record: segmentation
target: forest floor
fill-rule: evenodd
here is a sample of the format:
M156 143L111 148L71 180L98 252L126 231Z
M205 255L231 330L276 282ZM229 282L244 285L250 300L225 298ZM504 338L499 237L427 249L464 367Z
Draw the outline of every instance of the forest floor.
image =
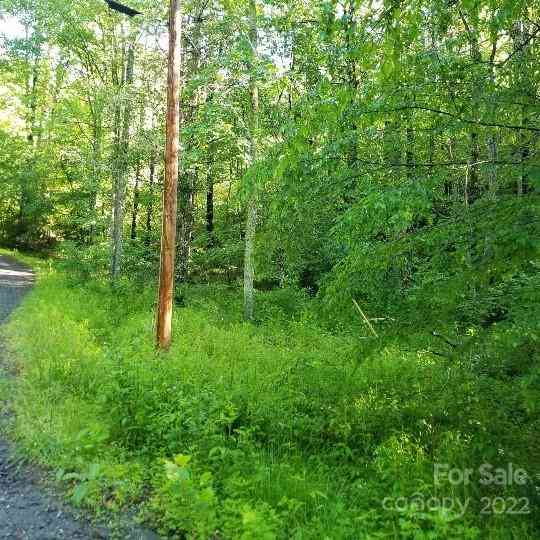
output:
M0 539L19 540L44 540L113 538L117 531L112 531L103 526L93 524L84 516L62 502L51 486L47 486L45 473L36 468L18 463L12 445L0 435ZM9 257L0 256L0 326L4 323L32 286L34 279L33 272L26 266ZM7 359L6 349L0 338L0 383L13 376L13 371ZM121 538L150 539L158 537L147 531L140 530L132 530ZM1 424L8 420L9 410L4 401L0 415Z

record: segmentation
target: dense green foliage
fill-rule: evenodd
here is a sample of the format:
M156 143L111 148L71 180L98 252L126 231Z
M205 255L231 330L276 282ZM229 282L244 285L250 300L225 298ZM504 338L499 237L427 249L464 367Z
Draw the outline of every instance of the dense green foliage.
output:
M540 3L536 0L313 1L309 0L192 0L184 2L182 117L174 345L168 356L155 353L152 340L155 287L159 256L165 90L166 3L153 0L126 1L144 14L129 20L109 11L103 0L4 0L6 33L0 43L0 243L10 247L48 249L57 259L8 329L20 366L14 433L31 456L58 469L78 504L119 509L142 503L144 516L170 536L200 538L538 538L540 383L539 345L540 135ZM524 485L434 482L436 464L477 471L482 464L522 466L531 476ZM239 285L246 237L245 211L255 199L258 215L255 249L255 320L243 323ZM121 275L111 283L111 213L115 204L125 210ZM495 498L526 498L530 513L482 511ZM470 502L463 515L437 506L421 509L430 497ZM384 503L385 497L406 502L399 511ZM130 51L134 51L133 82L127 74ZM252 48L254 22L259 46Z
M446 3L436 0L408 3L317 2L259 3L259 50L254 62L247 39L246 2L193 2L185 4L182 173L179 192L178 279L235 280L242 269L243 213L249 192L256 186L260 199L255 273L260 285L300 286L325 297L336 322L347 324L354 315L351 297L371 303L380 316L444 306L458 318L463 296L487 301L512 274L534 271L526 266L537 250L538 190L538 4L524 1ZM108 243L108 226L115 194L125 192L125 233L131 237L132 256L156 263L159 240L159 207L162 166L164 99L163 26L166 6L147 0L135 2L145 17L126 20L96 0L84 6L72 2L8 0L8 24L20 24L19 32L5 40L1 69L5 90L0 98L9 105L0 125L1 165L0 241L8 245L33 246L68 239L79 244ZM251 133L248 77L256 77L260 96L258 131ZM125 72L129 46L135 49L134 83L127 85ZM253 164L248 150L251 135L258 140L258 159ZM130 119L131 130L122 133L124 118ZM432 305L434 289L440 301ZM128 264L124 275L134 275Z

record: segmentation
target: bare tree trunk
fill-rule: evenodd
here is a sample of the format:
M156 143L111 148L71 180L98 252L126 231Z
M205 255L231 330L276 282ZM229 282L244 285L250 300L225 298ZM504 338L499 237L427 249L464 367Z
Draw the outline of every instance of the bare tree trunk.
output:
M89 96L89 101L92 118L92 166L91 171L92 177L89 183L89 207L93 221L97 222L97 206L98 194L101 182L102 168L102 155L103 127L102 102L98 96L94 101ZM89 228L87 240L90 244L93 240L97 230L96 223L92 223Z
M93 177L91 181L90 207L93 219L97 219L97 206L98 194L101 181L102 165L102 119L100 117L95 119L94 128L93 147L92 160L93 158L92 173ZM94 224L90 227L89 234L89 242L91 242L96 232L96 225Z
M257 185L252 185L247 204L247 213L245 235L244 270L244 318L249 321L253 320L254 314L254 264L253 257L255 236L258 212L257 203ZM250 84L251 104L250 149L250 159L252 165L257 160L258 113L259 104L258 87L254 70L257 57L258 36L257 23L257 11L256 0L250 0L249 5L250 28L249 35L251 47Z
M112 238L111 279L114 282L120 275L121 267L123 239L124 205L126 185L127 167L127 155L129 147L129 131L131 116L131 100L129 95L124 97L125 101L122 129L119 140L119 150L115 162L114 194L113 215ZM128 89L133 81L134 53L134 49L132 44L128 49L125 81Z
M212 178L207 178L206 203L206 229L208 236L208 245L210 248L213 244L214 218L214 186Z
M30 87L29 104L29 117L27 129L28 129L27 138L28 142L35 148L37 140L36 134L37 104L37 88L39 77L39 66L40 56L38 53L34 60L34 64L32 69L31 82L29 86Z
M189 265L191 257L191 247L193 238L194 206L195 198L196 174L192 171L185 171L179 184L179 196L180 206L178 230L178 256L176 276L178 282L185 282L189 277Z
M135 179L133 193L133 200L130 238L134 241L137 237L137 225L140 197L141 164L141 160L138 156L136 166ZM141 102L139 121L139 132L142 133L144 129L144 122L145 104Z
M155 149L152 149L150 157L149 168L149 202L147 207L146 220L146 244L149 245L152 230L153 212L153 205L154 183L155 173L156 157L156 153Z
M133 197L132 217L131 224L131 229L130 238L134 241L137 237L137 224L140 196L139 183L140 185L140 176L141 168L140 163L138 163L136 169Z
M32 71L26 82L26 97L28 105L28 109L26 117L27 141L32 150L29 159L29 169L34 171L36 157L35 152L37 143L36 132L37 104L37 98L39 75L39 63L41 59L41 49L39 48L35 53L33 61ZM31 201L31 189L29 178L25 178L20 184L19 211L18 222L16 228L16 244L20 241L26 242L26 236L29 230L29 208ZM30 63L30 56L26 58Z
M179 150L179 99L181 52L181 27L180 0L170 0L169 15L169 46L167 92L166 142L165 155L165 173L163 195L163 208L161 250L161 259L156 330L157 345L159 349L166 350L170 347L172 332L172 318L174 287L177 205L178 164Z

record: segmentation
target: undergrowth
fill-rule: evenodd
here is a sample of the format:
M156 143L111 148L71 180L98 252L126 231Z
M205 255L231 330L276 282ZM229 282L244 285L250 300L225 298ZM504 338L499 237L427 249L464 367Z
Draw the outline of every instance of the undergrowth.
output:
M6 329L16 356L19 375L12 397L16 414L12 432L28 456L57 470L57 478L68 485L74 502L94 509L126 510L137 506L143 519L169 538L295 539L456 538L536 538L540 532L538 475L540 471L538 334L534 328L516 329L510 320L453 347L426 333L405 336L389 331L377 338L361 339L364 329L337 336L324 330L310 311L308 299L279 291L259 293L260 319L257 325L241 322L239 292L227 286L186 286L177 296L174 345L168 354L155 353L153 341L154 287L124 282L113 290L102 281L77 281L62 271L44 268L38 284ZM526 482L480 482L481 464L506 470L509 463L528 471ZM434 466L473 471L470 482L452 482L452 476L434 476ZM517 504L522 513L507 511L514 500ZM488 507L498 497L499 508Z

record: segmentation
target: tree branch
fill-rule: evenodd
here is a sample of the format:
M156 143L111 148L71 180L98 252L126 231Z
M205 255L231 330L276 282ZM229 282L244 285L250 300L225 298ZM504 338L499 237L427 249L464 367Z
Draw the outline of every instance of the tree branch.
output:
M538 127L527 125L521 125L505 124L494 122L488 122L466 118L464 118L454 113L433 108L423 105L408 105L404 106L381 110L364 111L362 114L375 114L383 112L397 112L407 110L420 110L450 117L455 119L463 123L487 127L496 127L504 129L509 129L523 131L540 132L540 128Z

